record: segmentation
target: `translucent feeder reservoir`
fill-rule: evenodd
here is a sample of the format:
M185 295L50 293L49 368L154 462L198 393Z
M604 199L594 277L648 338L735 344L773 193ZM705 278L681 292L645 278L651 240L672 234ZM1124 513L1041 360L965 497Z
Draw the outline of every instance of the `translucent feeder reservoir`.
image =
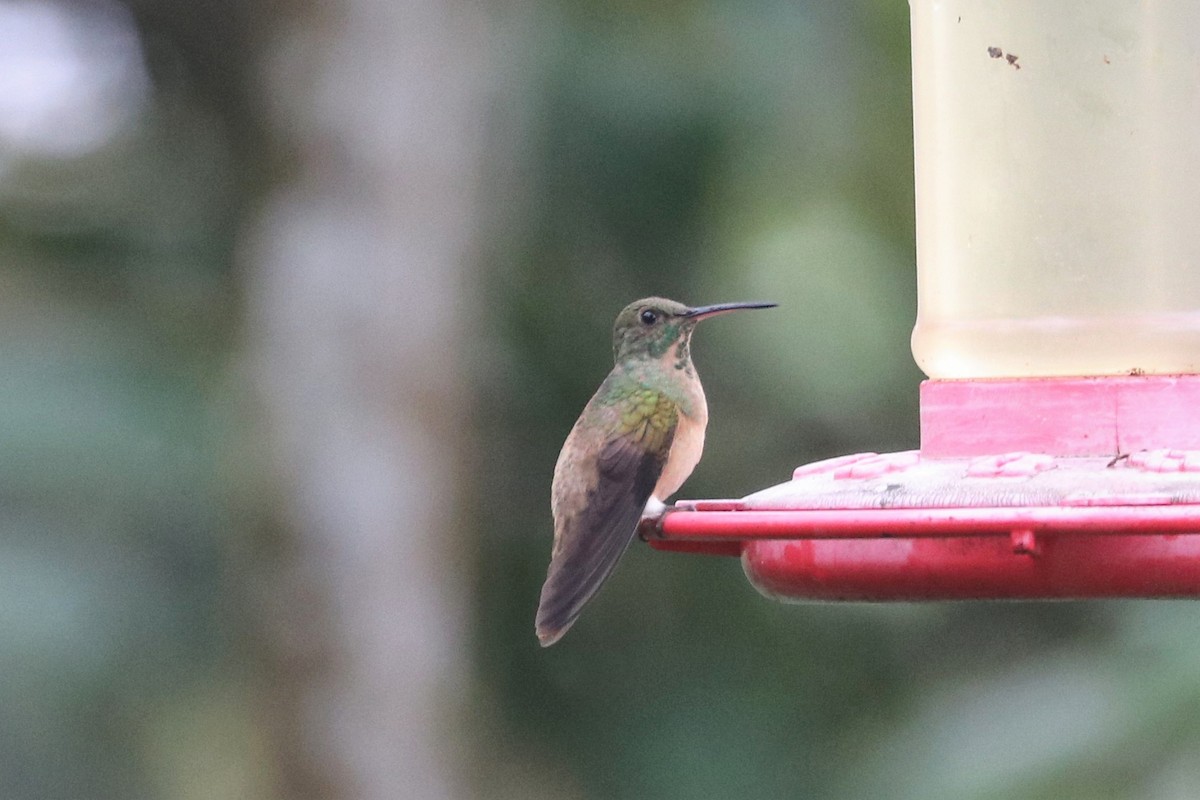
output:
M1146 2L1126 0L911 0L919 309L912 341L916 361L933 379L1200 373L1200 1Z

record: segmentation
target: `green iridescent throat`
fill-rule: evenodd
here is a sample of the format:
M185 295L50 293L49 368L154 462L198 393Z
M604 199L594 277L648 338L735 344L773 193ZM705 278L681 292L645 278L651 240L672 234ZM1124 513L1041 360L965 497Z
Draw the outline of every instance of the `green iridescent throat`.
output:
M617 362L633 358L642 358L661 359L678 341L680 357L685 362L688 357L688 345L693 325L683 320L666 321L660 328L648 329L630 328L622 331L614 343L614 355Z

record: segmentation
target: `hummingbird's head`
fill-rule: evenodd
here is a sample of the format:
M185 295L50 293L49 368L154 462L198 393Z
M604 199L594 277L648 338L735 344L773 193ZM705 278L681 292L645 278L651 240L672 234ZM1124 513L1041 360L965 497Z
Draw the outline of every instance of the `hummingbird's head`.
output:
M689 307L681 303L660 297L649 297L630 303L618 315L614 325L614 357L617 362L632 358L661 358L678 343L682 346L681 354L686 362L688 342L696 325L702 319L736 310L774 307L774 303L751 302L747 303L729 303L698 307Z

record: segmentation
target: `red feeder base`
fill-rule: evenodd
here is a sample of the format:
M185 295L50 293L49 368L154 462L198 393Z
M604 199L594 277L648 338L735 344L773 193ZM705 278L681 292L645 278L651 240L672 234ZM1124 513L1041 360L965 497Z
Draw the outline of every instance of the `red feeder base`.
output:
M1200 425L1188 410L1200 407L1200 376L927 383L922 386L922 450L880 455L868 453L798 467L791 481L739 500L682 502L659 519L648 537L657 549L741 556L748 579L765 595L779 600L869 600L1023 599L1200 596Z
M780 600L927 600L1142 597L1190 597L1200 593L1200 536L1097 536L1091 533L1039 536L1034 552L1024 553L1003 537L837 541L804 540L748 542L743 549L743 565L748 578L762 594Z

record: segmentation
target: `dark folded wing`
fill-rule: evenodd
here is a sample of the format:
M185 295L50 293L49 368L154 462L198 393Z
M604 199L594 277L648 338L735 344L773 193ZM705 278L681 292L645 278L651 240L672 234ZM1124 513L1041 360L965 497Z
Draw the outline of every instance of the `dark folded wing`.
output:
M598 478L578 512L560 521L559 543L542 590L536 622L537 634L543 646L551 645L562 636L608 577L635 536L640 517L663 468L674 432L674 424L665 430L641 426L608 442L598 457Z

